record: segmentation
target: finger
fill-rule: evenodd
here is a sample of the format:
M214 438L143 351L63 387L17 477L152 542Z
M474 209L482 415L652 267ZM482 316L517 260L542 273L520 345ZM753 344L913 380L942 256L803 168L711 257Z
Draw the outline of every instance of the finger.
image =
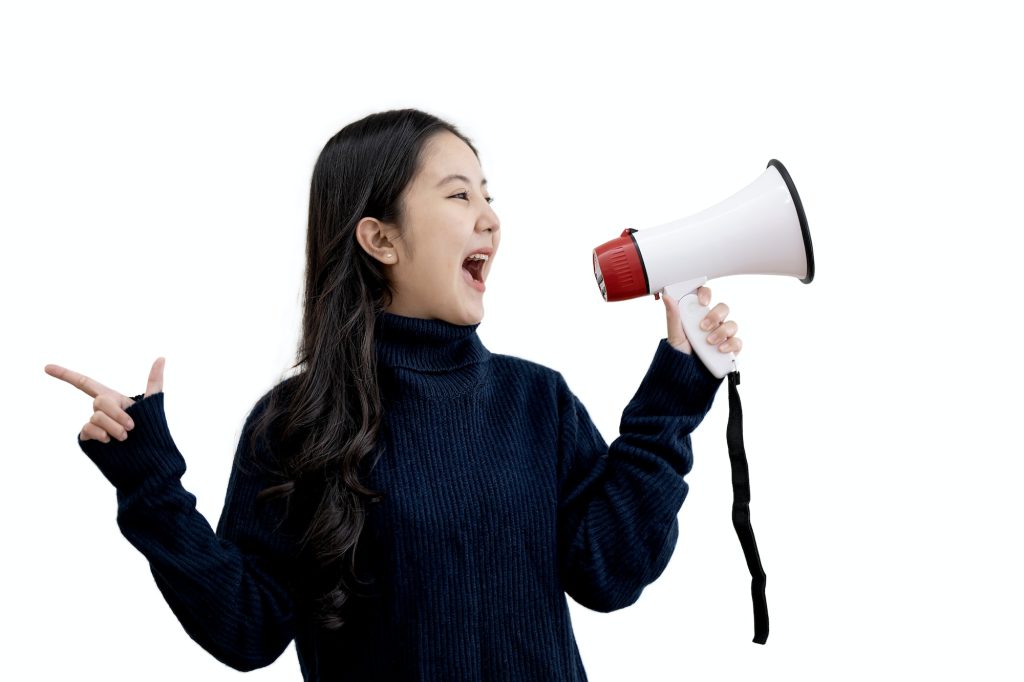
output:
M729 338L734 336L738 329L738 324L734 321L727 321L720 326L707 336L707 341L712 344L728 340Z
M47 364L44 368L45 372L74 386L92 397L104 392L111 392L112 390L97 381L79 373L55 364Z
M135 403L129 398L120 394L108 393L104 393L93 400L94 411L101 412L105 414L126 430L131 430L134 426L133 419L125 412L126 408Z
M742 340L737 337L732 337L718 346L718 350L725 352L731 352L738 353L742 348Z
M697 289L698 300L701 305L706 307L710 304L711 298L711 289L705 286L702 286Z
M718 327L727 316L730 310L728 306L724 303L720 303L711 309L702 322L701 329L714 329Z
M90 422L96 426L102 429L113 437L121 441L126 440L128 434L125 428L119 424L107 414L101 411L93 412Z
M89 440L97 440L105 443L110 441L109 434L98 426L89 421L82 429L79 435L80 440L84 441Z
M147 384L147 389L145 393L145 397L163 391L163 372L165 361L165 357L159 357L154 363L150 372Z

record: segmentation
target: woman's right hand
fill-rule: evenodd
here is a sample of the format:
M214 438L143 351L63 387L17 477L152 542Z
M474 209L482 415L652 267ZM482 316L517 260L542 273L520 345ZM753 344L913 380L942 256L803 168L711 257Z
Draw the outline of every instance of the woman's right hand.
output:
M93 398L94 414L81 430L79 437L82 441L93 439L106 443L113 437L123 441L127 439L128 433L135 425L125 410L136 401L82 374L54 364L49 364L44 367L45 372L78 388ZM165 359L161 356L154 363L151 369L144 398L163 390L163 371Z

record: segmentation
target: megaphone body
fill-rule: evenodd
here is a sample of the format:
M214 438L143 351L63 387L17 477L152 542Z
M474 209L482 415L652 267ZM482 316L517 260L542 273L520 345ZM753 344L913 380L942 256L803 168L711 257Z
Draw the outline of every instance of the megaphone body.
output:
M791 276L810 284L814 274L813 250L806 218L795 186L782 163L773 159L759 178L725 200L697 214L643 230L628 228L620 236L597 247L593 252L593 267L600 291L607 302L625 300L649 294L672 295L679 303L684 330L699 358L717 378L735 370L735 354L721 352L709 344L694 343L700 336L699 324L709 310L697 301L696 290L710 279L734 274L761 274Z

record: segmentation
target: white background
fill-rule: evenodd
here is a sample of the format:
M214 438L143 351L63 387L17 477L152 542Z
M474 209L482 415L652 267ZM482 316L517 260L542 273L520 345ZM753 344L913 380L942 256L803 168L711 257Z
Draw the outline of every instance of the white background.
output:
M91 411L90 398L42 372L51 361L84 372L129 395L143 391L152 360L164 355L167 420L189 467L183 481L212 525L219 516L234 447L246 412L291 364L298 330L309 176L320 149L341 126L374 111L411 106L448 118L476 142L503 231L479 333L489 349L534 360L562 371L609 442L665 330L663 304L649 297L608 305L596 291L590 250L629 227L641 229L698 212L755 180L772 157L785 163L802 195L818 267L811 285L790 277L741 275L710 281L714 302L727 301L745 346L738 357L752 490L752 519L767 577L771 633L766 646L754 645L748 574L731 523L726 384L694 438L695 459L676 552L666 572L629 609L600 615L570 602L581 653L592 680L948 678L1021 679L1021 443L1011 436L1020 405L1019 290L1022 174L1021 21L998 3L650 3L634 1L615 11L592 4L331 3L24 3L0 12L3 341L7 383L2 399L6 486L2 496L4 679L231 680L238 676L190 640L158 592L144 559L117 531L115 491L74 444ZM297 680L299 673L293 647L250 679Z

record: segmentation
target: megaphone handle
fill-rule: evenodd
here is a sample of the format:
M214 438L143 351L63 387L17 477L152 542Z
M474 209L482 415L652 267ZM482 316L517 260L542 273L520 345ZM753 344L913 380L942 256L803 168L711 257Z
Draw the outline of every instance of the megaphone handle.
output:
M680 294L679 290L673 290L673 285L669 285L662 290L662 295L673 295L679 303L682 325L690 344L694 351L705 366L715 377L722 378L732 371L736 371L736 357L734 352L723 353L715 345L707 343L706 337L709 334L700 328L700 324L708 313L710 309L700 303L695 289L687 293Z

